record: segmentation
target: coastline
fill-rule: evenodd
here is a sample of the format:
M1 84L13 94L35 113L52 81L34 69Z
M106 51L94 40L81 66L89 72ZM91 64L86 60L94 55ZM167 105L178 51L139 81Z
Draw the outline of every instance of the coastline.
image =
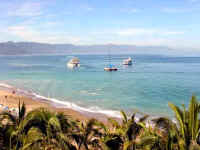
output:
M62 101L61 101L54 99L49 100L48 98L44 97L28 91L21 90L6 84L0 83L0 105L1 103L2 107L0 107L0 112L3 111L3 107L8 107L9 109L18 108L19 100L21 104L24 102L26 106L27 110L27 112L29 112L35 109L40 108L46 108L50 110L50 111L63 112L67 115L71 117L76 120L83 121L85 121L92 118L96 118L96 119L105 123L107 123L107 119L110 117L120 120L120 118L119 117L109 116L100 112L91 111L87 111L87 109L85 108L80 107L74 104L67 104L72 106L66 106L63 104L62 106ZM74 105L77 107L82 108L79 110L77 110L72 107L73 108L69 108ZM109 111L105 112L108 113L109 113Z

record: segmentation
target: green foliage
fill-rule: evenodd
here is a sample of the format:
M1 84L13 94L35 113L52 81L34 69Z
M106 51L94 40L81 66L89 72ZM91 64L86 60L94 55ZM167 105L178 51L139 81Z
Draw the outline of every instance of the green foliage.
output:
M123 111L121 111L122 119L118 120L112 118L108 118L109 123L105 125L101 122L95 119L91 119L84 122L75 121L70 117L61 112L52 112L47 109L43 108L36 109L26 114L26 107L24 103L19 105L19 114L16 116L8 112L2 112L0 115L0 149L3 150L200 150L200 122L199 118L200 106L195 96L192 96L188 108L183 105L179 107L169 102L169 106L173 111L176 118L176 123L169 119L164 117L161 117L147 121L148 115L143 116L136 121L134 113L130 117ZM148 125L151 121L154 125Z
M184 146L186 150L188 150L192 142L195 143L197 142L200 130L199 118L200 106L195 96L191 96L193 97L191 98L188 110L187 111L185 107L183 104L182 109L175 105L171 103L169 103L170 108L174 111L179 127L179 140L181 137L184 141Z
M97 148L101 149L101 140L100 140L102 136L105 131L105 127L104 124L95 119L91 119L84 123L79 123L79 124L76 132L72 134L72 137L75 141L77 145L77 149L79 149L79 150L83 148L87 150L89 150L89 148L93 148L93 149Z

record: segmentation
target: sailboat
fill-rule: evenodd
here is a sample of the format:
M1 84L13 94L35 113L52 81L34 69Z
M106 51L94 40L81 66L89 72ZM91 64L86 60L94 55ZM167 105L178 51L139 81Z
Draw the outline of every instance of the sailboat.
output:
M109 72L113 71L117 71L118 70L115 66L114 68L114 65L111 64L110 56L110 52L109 55L109 63L108 67L106 67L105 66L104 71L109 71Z

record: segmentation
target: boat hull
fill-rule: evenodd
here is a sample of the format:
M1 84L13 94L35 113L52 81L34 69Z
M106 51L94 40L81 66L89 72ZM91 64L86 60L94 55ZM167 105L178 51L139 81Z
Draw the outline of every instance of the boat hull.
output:
M69 68L75 68L80 67L80 64L76 64L68 63L67 66Z
M129 58L124 60L122 64L125 65L132 65L132 60L130 56Z
M115 68L104 68L104 71L117 71L119 69Z
M128 63L123 63L123 65L132 65L132 62L126 62Z

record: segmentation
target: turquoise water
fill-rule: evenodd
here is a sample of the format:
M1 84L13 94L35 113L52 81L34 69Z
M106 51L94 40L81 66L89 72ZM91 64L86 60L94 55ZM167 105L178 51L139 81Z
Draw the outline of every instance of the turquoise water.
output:
M70 60L73 56L60 56L0 56L0 82L8 84L24 90L28 90L46 97L54 98L64 102L69 102L94 111L97 110L120 110L122 109L128 112L138 111L155 115L171 115L172 113L168 107L168 102L170 101L178 105L185 104L187 105L190 97L194 94L199 98L200 96L200 57L171 57L161 56L139 55L115 55L111 56L113 65L114 64L120 69L116 72L106 72L102 69L107 65L108 57L104 55L76 55L80 58L81 66L79 69L72 70L66 67L66 62ZM135 60L132 66L125 66L121 65L122 60L130 56Z

